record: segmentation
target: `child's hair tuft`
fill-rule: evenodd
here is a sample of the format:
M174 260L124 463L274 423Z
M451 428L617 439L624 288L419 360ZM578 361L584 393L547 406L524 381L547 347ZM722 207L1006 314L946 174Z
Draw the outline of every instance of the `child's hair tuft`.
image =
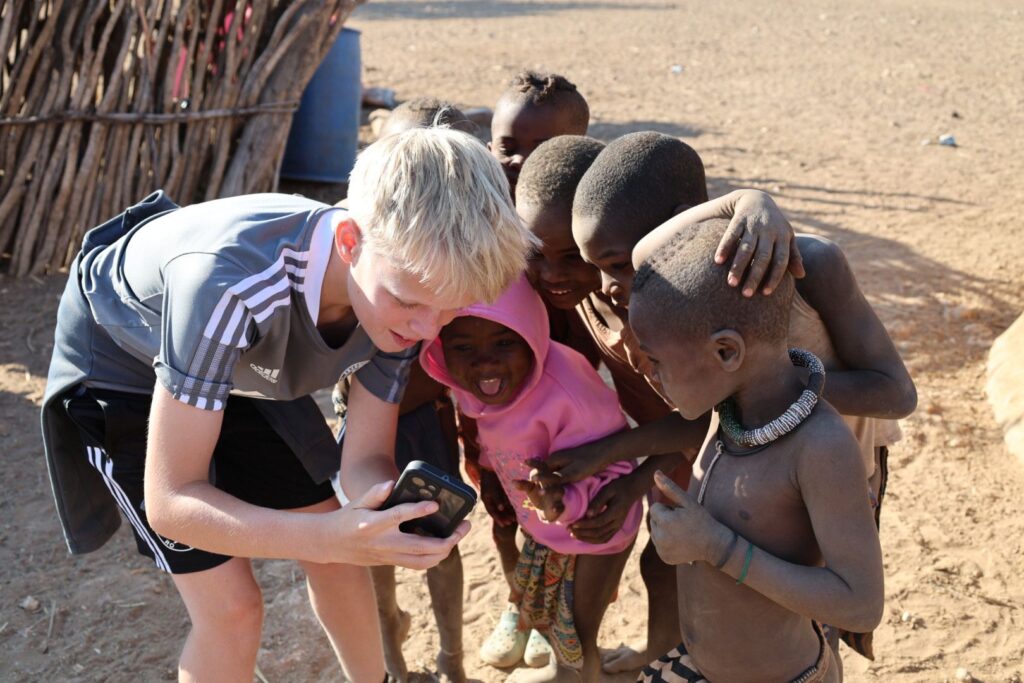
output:
M577 86L562 75L552 73L542 74L525 69L512 78L505 93L519 97L536 106L549 105L563 108L569 113L571 123L584 133L589 125L590 113L589 106L582 94L578 91Z

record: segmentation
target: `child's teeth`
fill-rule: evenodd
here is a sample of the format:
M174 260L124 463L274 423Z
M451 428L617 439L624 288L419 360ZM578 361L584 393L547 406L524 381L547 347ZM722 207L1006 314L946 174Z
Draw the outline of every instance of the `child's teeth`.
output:
M481 392L489 396L494 396L500 392L502 382L500 378L495 378L493 379L483 379L478 382Z

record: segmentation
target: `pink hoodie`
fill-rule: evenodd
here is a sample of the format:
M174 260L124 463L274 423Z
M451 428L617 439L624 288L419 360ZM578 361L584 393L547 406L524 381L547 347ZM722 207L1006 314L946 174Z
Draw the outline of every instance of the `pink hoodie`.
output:
M530 458L546 458L551 452L587 443L623 429L627 424L619 407L617 397L582 355L559 343L550 341L548 318L542 300L522 277L492 305L478 304L459 311L461 316L473 316L492 320L512 329L525 339L533 351L535 360L532 371L515 399L503 405L487 405L478 400L472 393L457 386L448 372L439 338L423 347L420 358L422 366L428 374L454 391L460 410L477 420L481 450L481 465L496 472L515 509L519 523L538 542L562 554L613 554L625 549L637 534L642 514L642 505L638 500L629 512L622 528L605 544L589 544L570 536L567 526L583 517L592 498L607 483L636 469L634 461L619 461L595 476L566 486L563 501L566 508L557 523L546 523L527 504L527 496L514 485L515 481L528 479L531 468L526 461Z

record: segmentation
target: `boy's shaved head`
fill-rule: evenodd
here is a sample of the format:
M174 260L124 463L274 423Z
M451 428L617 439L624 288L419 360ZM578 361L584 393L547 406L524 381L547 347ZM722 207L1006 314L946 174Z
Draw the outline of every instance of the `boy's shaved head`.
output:
M430 97L423 97L406 101L394 109L388 117L380 133L381 138L413 128L426 128L436 126L449 127L468 132L472 132L472 124L462 111L449 102Z
M556 74L541 74L531 71L522 71L511 80L508 87L501 97L527 102L534 105L553 105L566 112L568 121L580 132L585 132L589 124L589 107L584 97L580 94L575 85L563 76Z
M578 183L604 147L602 142L586 136L564 135L552 139L538 146L525 163L520 173L517 188L517 200L546 210L555 209L570 211Z
M625 135L608 144L579 183L573 205L575 231L576 217L591 219L585 222L599 230L615 229L618 236L634 244L653 229L673 216L679 206L694 206L708 200L704 166L699 156L690 146L675 138L660 133L647 131Z
M789 315L794 289L792 278L787 274L771 296L751 298L743 297L739 288L728 286L726 279L728 265L714 263L714 252L728 225L728 220L713 219L684 228L640 265L634 278L630 306L630 322L636 325L638 334L667 334L676 339L704 338L722 329L732 329L741 334L747 343L784 341L788 334Z

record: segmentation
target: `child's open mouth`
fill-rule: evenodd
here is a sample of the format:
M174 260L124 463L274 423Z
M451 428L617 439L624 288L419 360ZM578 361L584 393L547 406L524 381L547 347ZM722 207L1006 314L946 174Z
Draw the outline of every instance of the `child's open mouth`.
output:
M478 380L477 385L481 393L490 397L496 396L501 393L504 387L504 381L500 378L486 378Z

